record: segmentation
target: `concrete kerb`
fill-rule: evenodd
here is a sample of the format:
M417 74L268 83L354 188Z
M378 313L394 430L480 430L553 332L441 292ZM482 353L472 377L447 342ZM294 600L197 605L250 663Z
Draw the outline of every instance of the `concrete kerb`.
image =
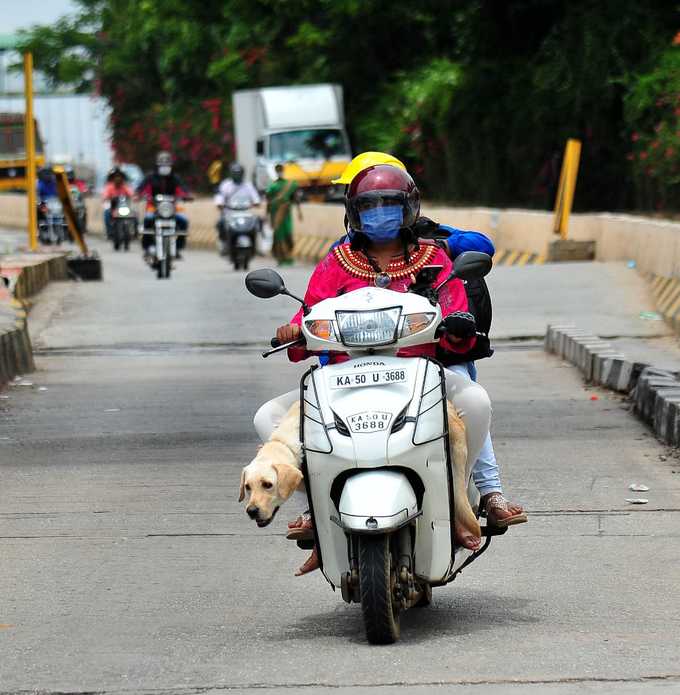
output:
M66 260L64 255L55 255L40 259L20 254L0 257L0 276L8 282L10 286L6 287L4 280L0 289L0 387L12 380L18 375L34 371L35 367L27 322L27 299L45 287L51 280L66 279Z
M644 363L628 360L609 343L571 325L548 325L544 345L546 351L552 353L579 368L586 382L607 388L628 395L632 401L633 411L638 417L651 426L657 436L670 446L680 446L680 380L677 374Z
M18 313L13 319L13 325L6 322L0 322L0 387L12 380L17 375L34 371L35 367L33 359L32 348L26 321ZM3 302L4 307L12 304Z

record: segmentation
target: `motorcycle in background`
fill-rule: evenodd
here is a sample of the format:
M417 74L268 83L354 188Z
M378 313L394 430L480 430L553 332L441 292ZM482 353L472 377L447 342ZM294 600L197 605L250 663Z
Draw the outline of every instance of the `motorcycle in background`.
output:
M175 196L169 195L154 195L154 245L147 250L151 256L150 265L155 268L159 279L169 278L172 270L172 260L177 254L177 235L186 235L185 231L178 230L176 222L177 204Z
M40 242L47 245L54 244L59 245L69 237L66 220L64 215L62 203L57 196L47 198L39 204L39 208L38 233Z
M221 256L229 256L235 270L248 270L249 264L256 251L257 236L261 229L262 223L260 217L251 211L252 203L249 196L236 193L226 202L221 212L222 217L220 227L218 242L218 248Z
M132 201L126 196L119 196L111 200L111 237L113 244L114 250L119 251L122 245L126 251L129 250L130 241L135 235L137 223L132 206Z
M78 186L72 185L69 188L77 223L78 230L82 236L87 232L87 211L84 196L82 192Z

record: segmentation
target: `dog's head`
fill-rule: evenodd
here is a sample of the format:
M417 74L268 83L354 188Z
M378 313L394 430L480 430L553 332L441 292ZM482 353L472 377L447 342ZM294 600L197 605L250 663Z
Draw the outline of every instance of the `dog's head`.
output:
M246 512L261 528L267 526L273 519L278 509L292 494L304 477L299 469L290 463L286 462L285 452L270 444L264 445L253 461L242 470L240 483L239 502L244 500L247 494Z

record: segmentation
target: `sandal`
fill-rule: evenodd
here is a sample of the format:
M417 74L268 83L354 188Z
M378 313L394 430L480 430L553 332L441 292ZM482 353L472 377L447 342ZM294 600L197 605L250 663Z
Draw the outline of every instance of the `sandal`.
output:
M527 522L528 520L527 515L519 504L510 504L501 492L492 492L482 497L480 501L480 507L483 511L483 515L487 517L487 525L499 528L506 528L509 526ZM508 514L499 515L499 512L508 512Z
M287 539L296 541L301 540L309 540L314 539L314 529L310 512L306 511L301 514L293 521L288 523L288 531L286 535Z

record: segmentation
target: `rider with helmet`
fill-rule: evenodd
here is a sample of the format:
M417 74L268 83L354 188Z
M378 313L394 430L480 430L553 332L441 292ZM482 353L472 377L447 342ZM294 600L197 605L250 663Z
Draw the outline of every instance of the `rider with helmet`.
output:
M107 238L111 239L112 223L112 206L117 198L123 196L132 199L134 193L127 182L128 178L124 171L118 166L114 166L109 172L107 176L107 181L102 192L102 201L104 212L105 229Z
M229 177L223 180L220 184L214 199L215 205L221 208L226 205L231 197L238 193L248 197L253 205L258 205L260 202L260 196L252 183L244 180L245 171L242 165L237 162L233 162L229 169Z
M190 196L178 175L174 172L172 155L166 151L162 151L157 154L155 170L147 175L137 187L136 192L147 200L147 207L153 207L155 195L171 195L178 199L190 199ZM142 246L146 254L148 248L154 244L153 234L154 230L154 212L148 211L144 219L144 233L142 237ZM175 218L177 230L188 232L188 221L185 215L176 212ZM177 240L177 258L181 258L181 251L186 243L186 235L178 235Z
M244 198L250 201L251 205L259 205L261 201L259 194L253 184L244 180L245 175L245 171L242 165L237 162L233 162L229 169L229 177L223 180L220 184L217 192L214 197L214 203L221 212L228 205L230 200L238 195L240 198ZM228 246L228 230L225 225L221 214L217 224L218 235L221 242Z
M430 243L421 243L413 230L421 209L418 189L409 174L401 167L390 164L379 164L360 170L349 183L345 201L345 207L350 240L340 244L320 262L311 277L305 296L305 304L311 306L322 300L363 287L373 285L401 292L407 291L422 268L426 265L440 267L433 284L442 283L452 272L452 263L444 249ZM476 343L476 329L474 317L469 313L466 293L462 281L455 279L450 281L440 290L439 301L447 330L437 343L403 348L397 356L436 356L437 348L447 354L466 354ZM476 459L487 438L490 418L490 402L485 390L471 379L465 364L455 364L446 368L447 396L464 414L469 455ZM300 394L296 389L267 403L255 415L255 427L264 442ZM301 309L290 322L277 330L277 338L282 344L300 337ZM456 523L457 542L469 549L478 549L482 540ZM289 359L297 361L312 356L304 347L289 348ZM303 574L319 567L316 556L314 552L297 573ZM331 356L330 361L343 360L342 356Z

